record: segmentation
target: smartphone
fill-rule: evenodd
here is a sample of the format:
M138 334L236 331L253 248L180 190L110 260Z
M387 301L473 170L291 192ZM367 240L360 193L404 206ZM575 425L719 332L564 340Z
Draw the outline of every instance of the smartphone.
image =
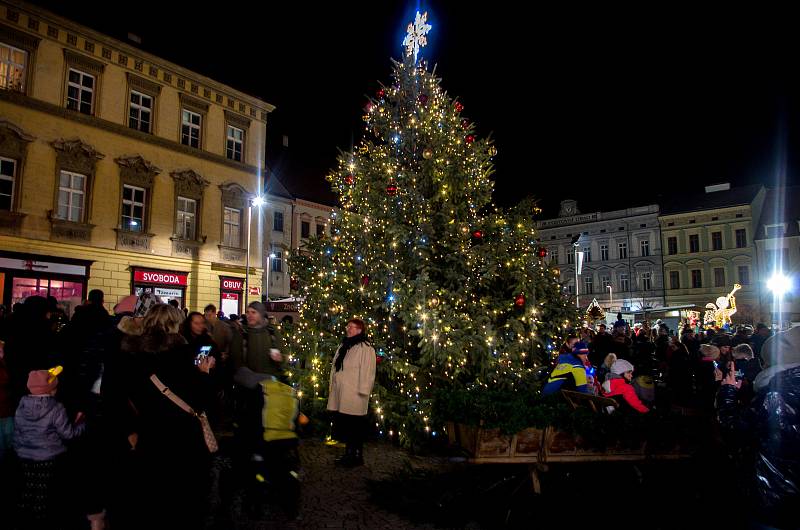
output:
M207 346L203 346L200 348L200 352L198 354L195 359L195 366L199 365L201 361L207 357L211 350L212 346L208 345Z

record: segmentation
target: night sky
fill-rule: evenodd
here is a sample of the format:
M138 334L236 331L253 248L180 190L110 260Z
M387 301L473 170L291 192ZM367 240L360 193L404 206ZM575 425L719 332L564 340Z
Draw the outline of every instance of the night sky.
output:
M665 194L702 193L702 185L719 182L776 184L781 178L792 184L800 144L798 103L800 51L795 19L789 11L743 10L663 6L639 7L522 6L515 2L490 2L485 5L438 1L421 5L433 26L424 56L436 66L444 88L465 103L464 115L476 122L480 135L492 134L497 144L495 201L507 206L529 192L541 198L547 216L556 214L559 199L576 198L583 212L652 203ZM295 195L315 200L334 200L323 177L334 165L337 149L349 149L362 135L361 116L366 94L373 94L380 81L389 83L390 57L400 58L402 38L417 4L401 2L296 2L226 3L225 12L192 1L181 8L148 0L111 8L107 2L72 3L43 1L33 2L123 41L129 31L144 39L139 47L278 106L268 125L267 163ZM289 136L289 149L282 147L283 134Z

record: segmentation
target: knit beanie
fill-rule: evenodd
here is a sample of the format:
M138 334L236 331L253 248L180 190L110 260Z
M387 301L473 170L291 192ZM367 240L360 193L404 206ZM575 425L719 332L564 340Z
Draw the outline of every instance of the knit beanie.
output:
M249 304L248 307L253 309L263 316L266 316L267 312L266 308L264 304L258 301L254 301Z
M32 395L42 395L51 393L58 385L58 379L56 376L52 376L48 370L34 370L29 373L27 384L27 387Z
M618 359L611 365L611 371L613 374L622 375L629 371L633 371L634 367L631 363L626 360L622 359Z

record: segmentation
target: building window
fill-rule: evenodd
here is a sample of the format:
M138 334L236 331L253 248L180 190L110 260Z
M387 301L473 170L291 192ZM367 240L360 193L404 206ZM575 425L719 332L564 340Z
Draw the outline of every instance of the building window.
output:
M279 212L275 211L273 215L273 231L283 232L284 226L284 217L283 212Z
M196 200L178 196L177 201L177 237L186 240L196 240L196 224L197 204Z
M144 215L146 192L144 188L128 185L123 185L122 216L122 229L134 232L140 232L144 230Z
M722 232L714 232L711 234L712 238L712 249L716 251L721 250L722 250Z
M700 251L699 239L699 235L695 234L689 236L689 252L692 253L696 253Z
M573 295L574 293L574 285L571 283L570 283L567 288L570 295Z
M223 246L234 247L240 247L241 243L241 236L240 227L241 213L240 209L225 207L224 212L223 241Z
M764 225L765 235L766 238L778 238L783 237L785 232L786 226L785 224L774 224L770 225Z
M771 266L772 270L786 270L790 268L790 263L789 248L783 248L779 249L774 249L767 252L769 263Z
M611 285L609 276L602 276L601 279L601 284L604 291L607 290L610 285Z
M550 262L554 264L558 264L559 263L558 259L559 257L558 249L554 249L550 252L551 258Z
M627 245L626 241L618 244L618 259L627 259L628 255L627 249Z
M584 293L592 293L593 291L593 280L592 276L587 276L585 277L584 278Z
M742 285L750 285L749 270L749 266L738 266L738 283Z
M667 241L668 245L668 254L670 255L674 255L678 253L677 237L668 237Z
M68 77L67 98L67 107L68 109L91 115L93 112L93 106L95 86L95 77L82 71L70 68Z
M200 148L201 116L200 114L184 109L183 108L182 113L181 144L196 148Z
M649 244L649 240L641 240L640 243L641 256L645 257L650 255Z
M691 272L692 288L701 288L702 286L702 274L701 270L692 270Z
M652 287L652 283L651 272L643 272L641 276L642 284L642 289L646 291L650 291Z
M736 243L736 248L745 248L747 245L747 238L745 229L738 229L735 231Z
M226 153L227 158L232 160L242 162L244 130L228 125L227 128Z
M131 89L130 96L129 123L129 127L150 134L151 130L153 103L153 99L151 96L132 90Z
M310 223L307 221L301 221L301 238L306 238L310 237Z
M572 251L568 251L567 254L567 263L569 264L573 264L574 262L574 252Z
M57 218L75 222L83 222L83 216L86 188L86 183L87 177L84 175L63 170L60 172L59 191Z
M670 281L670 288L673 289L680 289L680 278L679 271L670 271L669 275Z
M619 275L620 289L622 292L626 292L630 290L629 279L628 275L627 273L623 273Z
M0 41L0 88L13 91L25 92L25 81L28 58L28 52L9 45Z
M316 227L316 236L319 238L324 237L325 231L325 226L322 224L317 224Z
M609 257L608 246L607 244L604 244L600 245L600 257L601 261L608 261Z
M8 158L0 157L0 210L11 211L13 208L13 200L15 188L16 165L16 161Z
M279 247L272 247L272 253L275 257L271 258L271 272L282 272L282 249Z
M725 273L724 268L714 268L714 287L725 287Z
M584 262L591 262L591 247L584 247L583 251L584 255Z

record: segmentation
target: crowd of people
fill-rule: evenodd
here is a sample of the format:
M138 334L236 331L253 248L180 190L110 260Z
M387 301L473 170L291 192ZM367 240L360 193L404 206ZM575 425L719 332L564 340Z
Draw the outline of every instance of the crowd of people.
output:
M654 408L709 421L699 423L709 450L733 463L746 502L751 502L743 519L756 528L797 528L795 508L800 497L800 326L775 334L763 323L755 327L741 326L733 333L718 329L697 330L685 325L678 335L658 321L652 328L646 323L631 326L619 316L609 334L604 323L591 330L587 325L570 335L562 346L552 371L541 393L552 396L562 389L608 397L618 402L612 413L648 414Z
M33 295L0 319L0 477L0 528L201 528L207 514L211 462L217 447L216 433L232 432L232 456L244 489L252 496L263 495L266 481L282 493L282 504L290 516L297 516L299 486L297 439L293 426L298 416L294 390L282 381L287 357L279 329L268 320L265 305L255 301L248 306L242 322L222 317L211 304L201 312L189 312L162 302L151 293L128 297L115 307L113 316L105 309L103 291L93 289L84 305L77 307L69 320L53 300ZM274 413L279 414L267 437L265 424Z

